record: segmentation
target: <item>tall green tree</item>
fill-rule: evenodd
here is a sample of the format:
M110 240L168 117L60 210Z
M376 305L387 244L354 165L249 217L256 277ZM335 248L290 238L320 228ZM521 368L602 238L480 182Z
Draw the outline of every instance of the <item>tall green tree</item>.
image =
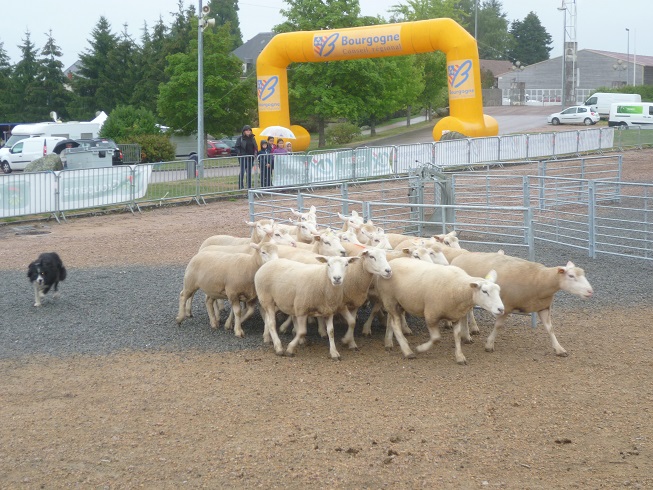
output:
M55 111L60 118L64 119L68 119L67 107L72 98L71 92L65 88L68 81L63 71L64 67L60 59L63 54L60 48L55 42L50 29L46 43L41 52L41 62L39 66L39 70L38 77L40 81L39 94L39 105L43 118L49 118L50 111Z
M150 34L145 23L141 40L141 46L136 55L136 63L135 70L138 74L133 93L130 99L133 106L145 108L156 114L159 89L159 85L168 81L168 77L165 73L166 62L166 40L168 29L160 17Z
M0 119L11 120L15 120L15 114L13 100L14 93L12 87L13 82L12 77L12 67L7 53L4 48L4 44L0 40L0 94L4 94L0 98Z
M391 14L391 20L397 22L403 22L425 20L439 18L451 18L461 23L460 20L466 14L458 6L458 0L404 0L406 2L394 5L388 10Z
M231 43L228 26L222 26L214 33L207 29L203 35L204 51L203 55L204 89L204 122L206 132L216 135L238 133L244 124L251 123L256 101L253 80L240 80L241 61L231 53ZM158 112L165 124L186 134L197 131L197 41L193 40L188 53L178 53L169 56L166 72L170 79L159 87ZM196 36L197 22L194 22Z
M183 0L178 0L178 12L172 13L173 20L168 33L166 44L166 55L181 53L187 53L191 48L191 42L197 39L197 24L198 20L194 4L192 4L186 9Z
M39 122L42 118L43 110L39 108L39 101L38 99L40 87L39 77L40 65L38 58L38 50L31 40L31 35L29 31L26 31L23 44L19 46L21 53L21 60L15 65L14 70L12 87L14 103L20 120L27 122Z
M209 17L216 19L216 26L229 25L229 30L232 41L232 50L235 49L243 44L242 34L240 28L238 13L239 9L238 0L210 0L208 4L211 10L210 11Z
M92 37L89 41L90 47L80 55L79 70L72 79L72 86L77 96L69 108L70 115L81 120L87 120L92 119L97 111L104 111L108 113L119 103L124 102L119 99L120 91L119 87L121 78L124 74L121 67L116 66L111 60L115 60L114 53L119 41L117 36L111 30L111 26L105 17L101 16L92 33Z
M506 13L504 13L502 3L498 0L485 0L479 8L478 13L478 37L477 41L478 45L479 55L480 59L510 59L509 51L512 44L512 37L508 31L509 22Z
M528 65L544 61L549 59L552 48L552 37L542 25L537 15L531 11L522 21L516 20L512 22L510 32L513 37L514 42L510 51L510 57L512 61L519 61L523 64Z
M128 32L128 26L124 23L123 30L118 37L115 48L109 52L108 65L111 69L120 74L120 83L116 85L112 93L110 94L113 99L108 107L105 111L110 110L119 105L124 104L130 100L134 92L138 79L137 60L140 49L134 40Z

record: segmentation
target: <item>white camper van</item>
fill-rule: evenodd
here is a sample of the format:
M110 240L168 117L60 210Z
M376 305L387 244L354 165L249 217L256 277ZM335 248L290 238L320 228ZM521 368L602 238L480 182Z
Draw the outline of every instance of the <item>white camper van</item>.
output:
M628 102L626 103L635 102L641 102L641 96L637 94L609 93L593 93L584 103L584 105L593 107L599 114L604 119L609 116L611 106L613 103Z
M16 143L6 152L4 152L0 158L0 166L4 173L10 173L14 170L24 170L28 164L37 159L53 152L54 148L57 143L66 139L63 137L35 137L21 140Z
M625 128L635 127L646 128L653 128L653 103L644 102L636 103L612 103L608 121L608 126L619 126Z

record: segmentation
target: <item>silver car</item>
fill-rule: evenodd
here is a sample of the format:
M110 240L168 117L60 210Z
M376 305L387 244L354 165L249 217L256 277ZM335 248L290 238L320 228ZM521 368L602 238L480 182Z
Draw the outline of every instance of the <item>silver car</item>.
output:
M584 124L587 126L597 123L601 118L594 108L586 106L572 106L560 112L549 115L547 119L547 122L554 125L565 124Z

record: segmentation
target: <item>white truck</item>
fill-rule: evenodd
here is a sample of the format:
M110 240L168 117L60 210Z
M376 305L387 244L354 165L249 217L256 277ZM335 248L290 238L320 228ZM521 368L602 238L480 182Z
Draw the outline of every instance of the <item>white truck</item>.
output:
M48 136L46 137L35 137L22 139L17 142L0 155L0 167L4 173L8 174L15 170L24 170L28 164L37 159L53 152L56 144L67 139L63 137L56 137Z
M73 121L67 122L56 121L56 114L52 113L55 121L25 124L16 125L11 131L11 135L5 143L4 148L10 148L17 142L23 139L34 137L44 137L57 136L70 139L85 139L98 138L100 129L107 118L106 113L102 112L92 121L84 122Z
M584 105L593 107L603 119L608 118L611 106L614 103L622 103L641 102L641 95L637 94L611 93L593 93L584 103Z
M608 126L618 126L626 129L632 127L644 128L649 129L653 129L653 103L647 102L631 102L627 103L612 103L608 121Z

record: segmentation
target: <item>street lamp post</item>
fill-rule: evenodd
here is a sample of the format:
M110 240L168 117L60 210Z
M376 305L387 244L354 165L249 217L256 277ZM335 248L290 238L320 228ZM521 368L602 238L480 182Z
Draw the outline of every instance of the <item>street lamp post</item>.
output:
M204 109L203 76L203 33L205 28L211 26L215 26L215 19L210 19L207 17L211 8L207 5L202 7L202 0L199 0L199 7L198 14L199 18L198 29L198 94L197 115L198 119L197 130L197 166L196 173L198 177L203 177L205 150Z
M563 11L563 30L562 61L562 89L561 104L564 108L566 101L566 87L565 89L566 81L566 17L567 9L564 0L562 0L562 6L557 8L559 11Z
M629 32L629 28L626 28L627 36L627 64L626 66L628 67L630 63L630 59L629 42L630 37ZM626 85L629 85L629 72L627 68L626 73Z

